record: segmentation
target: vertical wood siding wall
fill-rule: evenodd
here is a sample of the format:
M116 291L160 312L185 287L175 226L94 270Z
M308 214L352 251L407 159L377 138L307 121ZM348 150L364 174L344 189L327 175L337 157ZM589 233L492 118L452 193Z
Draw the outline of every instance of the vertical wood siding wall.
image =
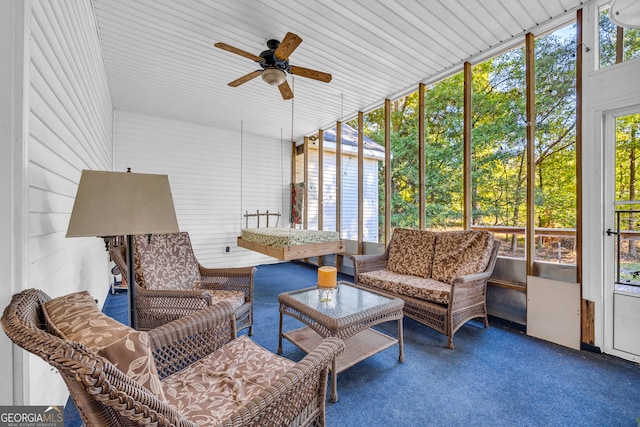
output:
M342 194L341 209L342 223L341 238L349 240L358 240L358 166L357 156L342 154ZM378 161L365 157L363 174L365 178L364 187L364 194L365 202L363 216L364 235L362 239L366 242L378 243L378 190ZM323 160L324 173L323 178L323 230L335 230L336 216L336 187L335 176L336 166L335 151L325 149ZM309 175L308 207L309 211L307 229L318 229L318 182L318 150L310 147L308 156L309 168ZM304 156L299 154L296 158L296 181L301 183L304 179Z
M112 166L112 108L91 1L66 0L62 1L31 1L28 75L29 79L27 99L28 111L26 120L28 132L27 149L28 223L27 228L28 272L23 288L40 288L53 297L79 290L87 290L99 300L104 300L108 291L109 280L108 257L102 240L97 238L83 238L67 239L65 235L82 169L110 170ZM32 358L25 370L28 374L25 399L32 405L66 404L66 388L57 374L39 360Z
M274 258L237 247L236 239L245 225L243 214L247 211L254 214L257 210L281 213L280 224L288 223L288 189L290 173L290 154L289 143L285 149L280 141L269 140L256 135L261 130L248 128L239 122L237 130L224 130L118 110L116 114L115 169L124 171L130 167L133 172L168 174L180 229L189 232L196 256L200 263L208 267L237 267L276 262ZM250 219L249 226L255 228L255 219ZM230 253L224 253L225 246L230 246Z

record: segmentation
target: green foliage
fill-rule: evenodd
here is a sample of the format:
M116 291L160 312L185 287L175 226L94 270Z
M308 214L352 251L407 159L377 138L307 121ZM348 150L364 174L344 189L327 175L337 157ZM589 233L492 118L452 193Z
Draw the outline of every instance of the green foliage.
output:
M637 170L640 166L637 161L640 159L640 114L633 114L616 118L616 200L637 200L640 193L640 188L638 181L638 174Z
M600 60L600 67L603 68L612 65L616 63L616 47L618 35L616 25L609 20L608 13L608 7L600 9L599 16L599 42L600 50L599 54ZM640 57L640 29L627 28L623 28L622 43L622 55L621 60L626 61Z
M525 109L525 68L524 47L519 47L472 67L472 216L475 224L524 226L526 211L526 129L528 121ZM575 35L563 36L554 33L536 40L536 190L535 197L538 226L570 228L575 226L576 185L575 174ZM425 88L425 191L427 228L461 227L463 211L463 74L460 73ZM380 205L383 210L384 168L390 166L392 178L392 227L417 227L419 222L418 119L418 92L392 102L391 123L391 142L392 164L380 166ZM384 112L381 108L365 115L364 133L384 146ZM565 33L576 33L574 27Z

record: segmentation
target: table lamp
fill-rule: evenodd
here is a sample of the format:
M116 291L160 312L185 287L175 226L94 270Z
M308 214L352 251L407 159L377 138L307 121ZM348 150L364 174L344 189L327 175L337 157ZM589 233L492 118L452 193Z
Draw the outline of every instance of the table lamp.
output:
M179 230L167 175L144 174L138 173L83 170L78 187L66 237L113 236L126 236L126 260L128 267L129 319L131 327L135 328L135 275L133 259L133 235L173 233Z

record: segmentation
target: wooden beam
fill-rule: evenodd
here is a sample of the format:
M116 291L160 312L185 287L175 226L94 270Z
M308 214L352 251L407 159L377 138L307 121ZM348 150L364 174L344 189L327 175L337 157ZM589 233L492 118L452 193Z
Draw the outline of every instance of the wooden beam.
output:
M487 284L506 289L516 290L522 292L526 293L526 285L521 284L502 279L490 277L487 281Z
M335 182L336 188L335 194L336 200L336 231L341 234L341 213L342 191L342 179L343 175L342 170L342 122L337 120L336 125L336 184Z
M582 111L583 101L583 9L577 10L576 25L576 76L576 139L575 143L576 167L576 236L575 244L576 258L576 282L582 284L582 241L582 226L583 222L582 209L583 205L582 192L583 171L582 166L582 145L583 133L582 133L583 119Z
M291 144L291 177L289 191L289 205L288 203L289 209L288 216L289 226L293 228L294 225L292 221L292 216L293 206L291 196L292 198L292 185L297 182L297 169L296 165L297 153L296 143L292 139Z
M581 342L583 342L591 345L595 345L595 302L584 299L581 299Z
M358 231L357 250L357 254L362 254L363 233L364 213L364 137L363 133L364 121L364 115L362 111L358 111L358 145L357 149L358 161Z
M384 242L386 246L389 242L391 237L391 201L392 197L391 182L391 151L392 153L390 133L391 127L391 103L389 99L385 99L384 104L384 133L385 155L384 192L385 214Z
M324 158L324 137L323 130L319 130L318 133L318 211L317 216L318 220L318 230L323 230L323 207L324 193L323 189L324 185L323 180L324 182L324 164L323 166Z
M526 103L526 149L527 173L526 200L526 232L525 236L526 256L526 271L527 275L534 275L535 249L535 151L535 123L536 119L535 106L535 39L533 33L527 33L525 37L525 63L526 67L525 71L526 79L525 93Z
M463 225L465 230L469 230L473 224L472 211L472 188L471 184L472 148L471 130L472 124L471 120L472 114L472 68L470 62L464 62L464 68L463 107Z
M426 169L425 148L425 84L420 82L418 89L419 98L418 111L419 115L418 122L418 171L419 181L418 185L419 201L419 228L423 230L426 226L426 196L425 173Z
M305 136L303 146L304 170L304 192L303 215L303 228L307 230L308 224L308 209L309 187L309 138Z
M616 30L616 50L615 63L617 64L623 62L624 58L624 28L617 25Z

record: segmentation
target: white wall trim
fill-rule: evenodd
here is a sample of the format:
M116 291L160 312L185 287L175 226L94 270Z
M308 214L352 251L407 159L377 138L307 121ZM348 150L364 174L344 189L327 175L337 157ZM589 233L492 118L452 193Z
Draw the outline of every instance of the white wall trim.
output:
M604 175L607 170L605 166L605 145L603 117L607 114L637 105L640 98L640 87L637 83L640 72L640 59L635 59L597 70L596 63L598 56L598 8L603 2L586 4L583 15L584 49L591 48L586 52L583 67L583 87L584 91L583 106L583 195L583 298L595 302L595 345L603 350L607 349L610 337L606 336L608 323L605 318L607 311L607 284L613 280L613 274L605 258L613 246L605 232L606 228L612 228L611 219L606 217L605 199L608 182Z
M0 235L5 236L5 243L0 250L0 271L3 271L3 284L0 288L0 304L3 308L8 304L13 293L20 288L27 275L26 250L27 240L25 214L27 210L26 187L27 165L27 121L28 99L25 95L28 82L28 57L29 47L28 38L30 1L10 0L0 4L0 50L5 61L0 65L0 88L2 103L0 107L0 141L7 151L0 160L1 192L5 201L0 208L2 231ZM0 354L5 362L0 370L0 382L9 386L0 389L0 405L15 405L24 403L26 386L24 382L28 364L27 355L3 334L0 340Z

